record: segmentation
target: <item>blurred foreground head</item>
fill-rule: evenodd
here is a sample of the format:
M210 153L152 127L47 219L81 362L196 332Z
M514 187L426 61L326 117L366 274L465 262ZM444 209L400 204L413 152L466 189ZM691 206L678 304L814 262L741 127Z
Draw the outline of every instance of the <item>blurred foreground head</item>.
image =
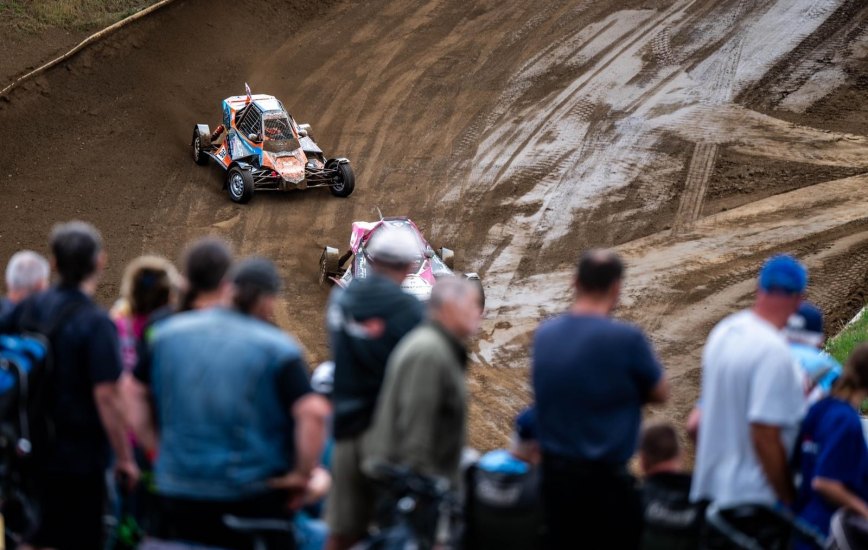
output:
M98 230L90 224L80 221L73 221L56 225L51 232L50 245L61 286L78 287L87 281L95 278L105 265L105 257L102 238Z
M45 258L35 252L28 250L24 250L16 253L11 257L6 267L5 276L6 288L10 299L13 303L17 303L30 295L41 291L47 288L50 275L50 264Z
M180 287L180 276L173 264L163 257L146 255L136 258L126 267L121 284L121 296L127 303L130 313L137 315L147 315L173 302L176 297Z
M787 339L791 342L804 344L822 349L824 342L824 326L822 310L814 304L807 302L802 302L795 313L791 315L787 321L786 332Z
M862 343L853 350L845 364L843 373L835 383L833 390L833 394L842 399L850 401L857 407L861 406L862 401L868 398L868 343Z
M439 279L433 288L428 306L432 318L458 339L465 340L476 334L480 326L482 315L482 297L478 284L466 279L452 276Z
M365 254L373 269L377 272L395 281L400 284L414 265L421 259L419 253L419 244L416 237L411 230L401 227L383 226L374 233L366 247Z
M240 312L270 323L274 323L277 298L282 286L282 281L274 264L267 259L254 257L242 261L233 269L231 278L234 286L233 303Z
M656 473L681 471L682 465L682 451L676 430L673 425L666 423L651 423L643 429L640 437L639 452L640 465L644 476Z
M577 267L574 285L579 300L587 300L600 303L608 313L615 309L619 301L624 270L623 262L617 253L612 250L604 249L593 249L585 252L581 255Z
M797 311L806 290L808 279L807 269L793 257L786 255L778 255L770 258L766 261L761 269L758 279L758 289L755 310L758 314L778 328L783 328L790 317Z
M187 247L182 258L182 267L186 286L180 309L184 311L206 306L210 303L222 301L228 287L226 279L228 271L232 264L232 253L228 243L216 237L205 237L194 242Z

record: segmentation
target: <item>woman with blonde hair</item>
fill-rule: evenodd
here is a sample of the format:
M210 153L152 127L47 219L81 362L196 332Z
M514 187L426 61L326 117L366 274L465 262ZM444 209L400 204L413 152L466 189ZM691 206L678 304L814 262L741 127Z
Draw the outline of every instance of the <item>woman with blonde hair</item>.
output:
M802 520L815 527L825 535L829 533L831 518L837 509L846 508L868 519L868 448L862 426L859 411L868 396L868 344L861 344L851 354L840 377L835 383L829 396L819 401L811 407L802 425L797 452L797 460L801 466L802 480L796 505L796 511ZM797 549L814 547L802 543Z
M122 280L120 298L111 309L111 316L117 326L124 366L126 370L130 370L135 366L137 359L137 347L150 318L153 313L176 302L180 284L180 277L174 265L166 259L158 256L145 255L135 259L126 267Z

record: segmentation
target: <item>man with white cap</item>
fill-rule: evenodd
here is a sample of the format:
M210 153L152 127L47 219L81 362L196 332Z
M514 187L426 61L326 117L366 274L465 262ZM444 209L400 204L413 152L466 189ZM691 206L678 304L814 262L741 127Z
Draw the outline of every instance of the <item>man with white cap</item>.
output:
M402 290L401 284L418 258L418 245L414 235L407 229L383 225L372 235L364 253L371 269L365 278L355 278L346 289L336 288L330 300L327 312L327 322L335 368L332 401L334 413L333 428L336 441L332 461L334 487L328 503L327 518L331 534L326 547L330 550L348 549L366 535L374 505L373 488L361 471L361 460L389 356L402 338L422 321L425 314L423 305L418 299Z

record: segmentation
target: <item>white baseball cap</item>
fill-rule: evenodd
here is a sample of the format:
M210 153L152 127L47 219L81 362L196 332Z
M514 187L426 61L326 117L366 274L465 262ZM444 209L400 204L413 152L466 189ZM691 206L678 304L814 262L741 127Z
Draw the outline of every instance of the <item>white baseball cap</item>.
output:
M421 257L420 245L416 236L409 228L384 225L375 231L374 235L370 239L366 247L366 254L371 260L388 264L409 264L417 260Z

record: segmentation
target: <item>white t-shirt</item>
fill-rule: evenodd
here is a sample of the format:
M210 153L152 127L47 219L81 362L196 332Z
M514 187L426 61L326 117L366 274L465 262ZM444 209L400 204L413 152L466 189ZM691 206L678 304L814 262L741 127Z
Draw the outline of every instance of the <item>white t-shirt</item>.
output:
M781 332L751 311L743 311L723 319L712 331L703 352L702 413L691 495L691 500L712 500L721 506L751 503L773 504L777 499L765 476L754 450L750 434L750 423L780 426L784 447L792 452L798 433L798 427L805 411L805 399L801 375Z

